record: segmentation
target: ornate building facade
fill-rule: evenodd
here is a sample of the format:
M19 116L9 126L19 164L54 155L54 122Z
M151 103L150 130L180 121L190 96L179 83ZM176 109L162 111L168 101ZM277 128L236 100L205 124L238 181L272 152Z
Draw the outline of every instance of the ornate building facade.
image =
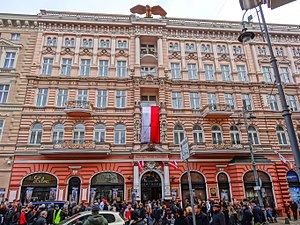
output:
M143 201L157 199L186 201L189 196L185 162L180 162L179 142L186 136L189 140L191 152L190 164L195 195L199 200L209 199L236 200L257 198L245 126L240 123L243 118L243 106L257 118L248 123L249 136L252 141L265 204L282 208L284 201L291 199L291 189L300 187L295 173L282 165L274 151L278 151L291 161L293 161L280 104L266 43L261 41L258 24L252 24L252 29L257 32L257 37L253 43L244 46L237 41L241 28L241 23L171 18L143 18L133 15L88 14L50 11L42 10L35 19L37 24L35 48L30 72L26 73L27 85L21 118L8 194L9 199L20 198L23 203L33 200L56 200L89 201L102 197L119 201L135 199ZM300 131L299 95L298 86L300 79L300 32L292 25L269 25L287 99L292 110L295 128ZM160 106L160 143L141 143L141 111L142 106ZM7 29L10 20L14 27L23 16L4 15L1 24ZM178 169L168 166L172 161L178 161ZM144 162L145 166L139 169L138 162Z

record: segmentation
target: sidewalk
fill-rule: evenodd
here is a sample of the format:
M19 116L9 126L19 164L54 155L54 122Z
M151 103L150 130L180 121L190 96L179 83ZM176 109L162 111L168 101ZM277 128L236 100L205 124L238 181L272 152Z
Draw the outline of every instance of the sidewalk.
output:
M279 222L275 223L269 223L269 225L274 225L272 224L277 225L281 225L285 224L285 217L278 217L277 220ZM295 221L292 219L290 220L290 224L293 225L300 225L300 222L299 217L297 221Z

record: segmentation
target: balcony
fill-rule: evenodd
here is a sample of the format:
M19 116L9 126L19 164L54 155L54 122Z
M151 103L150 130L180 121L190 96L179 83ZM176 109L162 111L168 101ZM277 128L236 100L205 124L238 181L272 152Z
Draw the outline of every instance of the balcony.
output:
M88 117L92 116L92 105L87 101L68 101L66 106L65 111L67 115L67 116L72 117Z
M194 153L201 153L214 152L218 153L227 152L248 153L249 153L248 143L242 143L236 144L229 141L224 141L219 143L210 142L198 143L192 144L191 149Z
M203 118L212 119L225 119L230 117L234 112L233 106L225 104L213 104L211 105L206 105L202 110L202 116Z
M141 59L141 63L149 64L153 64L157 63L157 53L154 48L145 48L143 49L142 47L140 54Z

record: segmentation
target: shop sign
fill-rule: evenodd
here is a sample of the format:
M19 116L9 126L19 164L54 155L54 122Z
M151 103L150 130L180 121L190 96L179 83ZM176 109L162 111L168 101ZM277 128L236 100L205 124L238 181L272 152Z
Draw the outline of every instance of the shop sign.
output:
M123 185L124 183L123 179L119 174L111 172L102 172L104 173L100 173L94 176L92 180L92 185L101 185L116 184Z
M34 186L55 186L57 185L57 181L55 177L52 175L44 173L36 173L38 174L34 174L30 175L24 179L23 184L23 185Z
M288 171L287 174L287 181L290 182L299 182L298 176L297 176L296 172L292 171Z

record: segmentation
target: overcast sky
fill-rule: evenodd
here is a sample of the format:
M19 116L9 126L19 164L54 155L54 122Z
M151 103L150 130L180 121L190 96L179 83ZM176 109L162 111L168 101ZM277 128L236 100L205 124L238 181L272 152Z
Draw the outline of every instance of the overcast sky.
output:
M203 19L220 20L241 21L243 13L240 8L239 0L0 0L2 3L0 8L0 12L4 13L35 14L39 13L40 9L51 10L86 12L100 13L123 14L129 15L130 13L129 9L137 4L150 5L150 6L159 5L163 7L167 13L167 17L192 18ZM264 11L267 23L294 24L300 24L300 0L285 5L280 8L273 10L264 7Z

